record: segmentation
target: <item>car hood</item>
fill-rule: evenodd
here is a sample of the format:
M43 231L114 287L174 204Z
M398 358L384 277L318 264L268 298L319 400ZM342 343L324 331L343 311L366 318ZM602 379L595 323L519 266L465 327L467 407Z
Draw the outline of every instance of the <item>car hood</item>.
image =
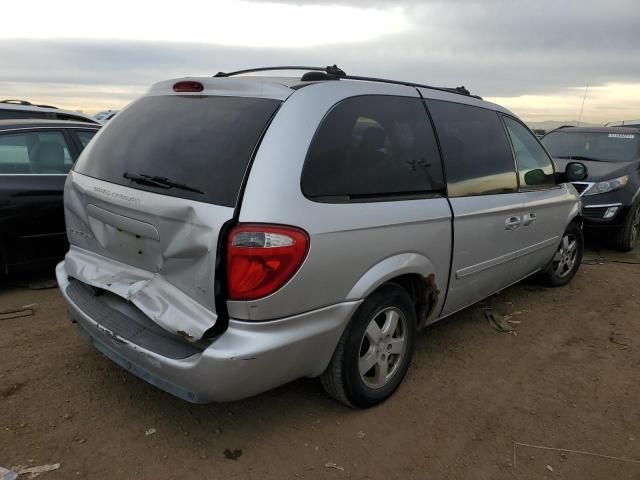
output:
M576 160L572 160L563 158L553 158L559 172L563 172L565 169L567 164L571 162L576 162L583 163L588 168L588 176L586 180L592 182L612 179L622 176L638 168L640 161L620 162L608 162Z

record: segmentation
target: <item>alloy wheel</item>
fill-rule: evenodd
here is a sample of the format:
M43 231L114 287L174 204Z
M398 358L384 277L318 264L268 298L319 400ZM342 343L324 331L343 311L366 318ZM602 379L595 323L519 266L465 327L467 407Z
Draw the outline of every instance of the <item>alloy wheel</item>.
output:
M571 274L575 266L578 255L578 241L575 235L569 233L564 235L557 251L553 258L553 270L555 275L559 278L563 278Z
M392 377L396 374L406 352L407 336L407 321L400 309L389 307L373 315L366 329L360 344L360 353L358 365L360 376L365 385L371 388L381 388L388 384Z

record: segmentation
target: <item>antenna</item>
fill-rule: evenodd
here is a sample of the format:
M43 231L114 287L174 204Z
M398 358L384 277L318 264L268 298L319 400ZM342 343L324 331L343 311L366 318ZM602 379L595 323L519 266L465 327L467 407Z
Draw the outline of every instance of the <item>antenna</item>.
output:
M585 88L585 90L582 103L578 120L577 124L578 128L580 125L583 113L584 106L586 99L589 86L588 83Z

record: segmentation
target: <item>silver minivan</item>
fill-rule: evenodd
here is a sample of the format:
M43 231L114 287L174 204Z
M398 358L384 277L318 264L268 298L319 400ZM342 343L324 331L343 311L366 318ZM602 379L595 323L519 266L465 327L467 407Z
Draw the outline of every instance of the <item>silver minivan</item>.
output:
M228 401L255 395L301 377L319 377L330 396L354 407L367 407L385 400L401 384L412 356L417 331L537 272L553 286L567 284L580 266L583 248L579 197L570 182L586 177L584 164L571 163L560 173L533 133L508 110L469 94L463 87L451 89L347 75L337 67L306 69L303 77L289 78L220 74L210 78L185 78L158 83L109 122L88 145L67 178L64 196L69 252L57 268L57 279L73 320L103 354L151 384L191 402Z

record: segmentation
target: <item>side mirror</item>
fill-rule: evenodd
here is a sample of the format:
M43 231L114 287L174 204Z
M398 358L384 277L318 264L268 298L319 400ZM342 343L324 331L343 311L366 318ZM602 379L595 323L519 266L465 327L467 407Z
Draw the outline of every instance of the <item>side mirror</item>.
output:
M577 162L571 162L566 165L565 172L565 178L567 182L582 181L586 179L588 175L588 171L587 167L583 163Z

